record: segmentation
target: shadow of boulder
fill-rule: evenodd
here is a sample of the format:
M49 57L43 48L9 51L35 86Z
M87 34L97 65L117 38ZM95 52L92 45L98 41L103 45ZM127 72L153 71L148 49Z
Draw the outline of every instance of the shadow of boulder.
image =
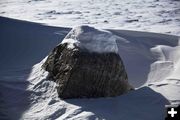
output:
M79 113L80 114L73 117L76 118L76 116L81 116L81 115L84 111L89 112L94 114L93 116L89 116L90 119L94 119L96 118L110 120L117 120L115 119L122 120L163 120L165 117L165 105L169 104L168 100L160 94L147 87L144 87L137 90L133 91L132 91L124 95L118 97L110 98L90 99L76 99L66 100L68 103L82 107L81 108Z

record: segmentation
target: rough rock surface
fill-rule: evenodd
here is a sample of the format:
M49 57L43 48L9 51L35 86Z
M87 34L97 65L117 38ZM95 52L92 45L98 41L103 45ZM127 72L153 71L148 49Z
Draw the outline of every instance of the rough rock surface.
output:
M104 97L117 96L127 92L128 91L132 89L132 87L128 84L128 80L126 72L122 61L119 55L115 53L111 52L100 53L96 52L91 52L85 49L76 46L73 48L68 48L68 43L61 43L51 52L43 66L43 68L49 72L49 78L54 80L59 86L57 88L58 93L60 98L66 99L67 98L89 98Z

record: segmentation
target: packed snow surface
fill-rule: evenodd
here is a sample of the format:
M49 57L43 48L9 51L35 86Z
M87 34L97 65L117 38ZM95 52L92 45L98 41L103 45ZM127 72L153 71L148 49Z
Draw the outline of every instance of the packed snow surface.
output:
M137 89L121 96L110 98L88 99L79 99L61 100L58 96L56 89L57 84L54 82L46 79L48 72L44 71L41 67L45 60L48 54L57 44L61 42L71 29L68 28L44 26L39 24L21 21L0 17L0 27L1 25L0 34L0 57L1 55L0 64L0 119L49 119L57 119L62 120L66 119L70 120L77 119L88 119L86 120L102 119L115 120L113 119L124 120L130 120L134 119L141 120L163 120L165 116L165 105L170 104L180 104L180 73L179 75L180 67L180 40L178 36L141 32L122 30L106 30L108 37L117 36L122 39L116 39L116 44L118 48L118 53L121 57L124 63L128 75L129 81ZM91 35L92 34L87 34L82 38L92 38L86 35ZM96 30L92 32L98 31L103 32L100 30Z
M153 32L173 34L174 35L180 35L180 0L0 0L0 16L8 17L13 18L41 23L56 26L65 26L72 27L84 24L93 26L101 28L112 28L121 29L136 30Z

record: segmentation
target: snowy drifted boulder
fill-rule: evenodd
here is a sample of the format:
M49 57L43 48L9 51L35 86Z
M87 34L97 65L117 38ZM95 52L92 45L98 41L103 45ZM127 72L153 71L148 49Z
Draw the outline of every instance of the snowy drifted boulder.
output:
M60 44L54 48L52 52L51 52L43 66L49 73L49 78L53 79L58 85L57 90L60 98L66 99L67 98L91 98L102 97L117 96L127 92L133 88L128 84L127 74L122 61L120 57L117 52L118 52L118 48L116 42L117 36L113 35L109 32L105 31L101 31L91 27L85 26L81 26L73 29L70 32Z

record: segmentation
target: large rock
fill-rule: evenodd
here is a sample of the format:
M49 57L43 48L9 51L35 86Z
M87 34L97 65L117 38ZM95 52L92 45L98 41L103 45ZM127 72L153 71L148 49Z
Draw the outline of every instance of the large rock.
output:
M122 61L119 55L114 51L116 47L113 42L111 46L105 45L105 40L101 43L101 39L98 39L99 41L95 46L92 45L97 37L100 35L102 39L113 39L110 33L102 31L99 31L93 28L86 26L82 26L84 27L79 27L74 29L68 34L63 42L56 47L54 49L50 54L47 59L43 66L49 73L49 78L54 80L58 85L57 90L60 98L66 99L67 98L82 98L87 97L85 98L104 97L117 96L127 92L132 88L128 83L127 73L126 72ZM104 44L105 47L100 50L100 45ZM89 39L89 33L92 34ZM106 38L103 38L103 33ZM105 48L107 50L101 50ZM93 46L93 51L92 48L91 46ZM81 37L84 36L86 37Z

